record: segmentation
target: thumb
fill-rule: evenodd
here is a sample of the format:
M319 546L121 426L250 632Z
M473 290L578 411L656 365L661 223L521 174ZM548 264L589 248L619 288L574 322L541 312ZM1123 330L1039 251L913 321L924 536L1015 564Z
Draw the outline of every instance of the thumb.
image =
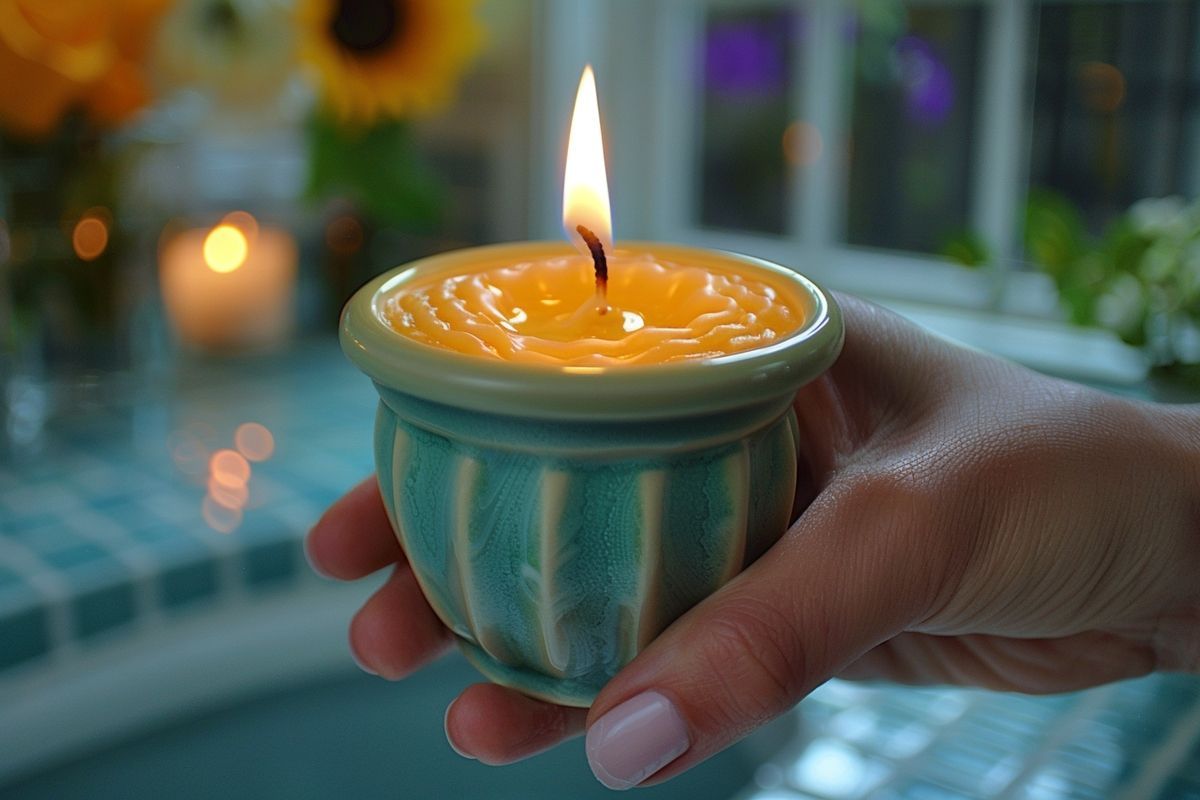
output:
M621 789L667 779L699 763L795 705L805 695L868 650L914 623L929 607L937 583L928 543L918 544L910 493L877 481L846 491L830 485L780 541L752 566L676 621L602 690L589 714L586 750L593 772L608 788Z

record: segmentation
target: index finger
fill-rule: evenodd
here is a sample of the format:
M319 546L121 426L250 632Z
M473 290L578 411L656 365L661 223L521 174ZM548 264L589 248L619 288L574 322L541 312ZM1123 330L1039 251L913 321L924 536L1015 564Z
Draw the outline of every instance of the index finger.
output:
M326 511L308 534L305 547L310 562L315 570L327 576L345 580L361 578L390 564L403 561L404 556L386 513L376 479L371 477L359 484L338 500Z

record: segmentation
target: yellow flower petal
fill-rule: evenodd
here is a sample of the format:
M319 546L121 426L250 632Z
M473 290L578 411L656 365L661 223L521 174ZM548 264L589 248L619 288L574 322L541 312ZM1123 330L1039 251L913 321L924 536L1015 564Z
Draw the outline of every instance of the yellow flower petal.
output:
M19 134L36 136L49 133L69 107L86 107L96 121L106 124L122 121L148 100L148 94L139 65L150 31L168 0L0 0L0 96L0 124Z
M483 30L475 16L476 0L393 0L397 25L392 40L364 51L339 40L332 24L339 7L339 0L300 0L296 15L300 33L299 55L313 73L324 103L344 122L367 125L381 115L396 117L429 113L441 108L451 97L453 88L482 43Z

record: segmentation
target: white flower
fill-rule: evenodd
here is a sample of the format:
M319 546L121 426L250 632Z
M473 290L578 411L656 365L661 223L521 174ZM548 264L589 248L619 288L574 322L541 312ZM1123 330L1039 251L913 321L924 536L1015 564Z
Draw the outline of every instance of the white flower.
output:
M194 88L204 91L220 104L244 108L252 108L271 103L281 94L295 70L295 40L290 1L284 0L181 0L164 17L154 51L154 73L164 89Z
M1162 236L1187 236L1192 227L1184 200L1176 195L1162 198L1148 198L1137 202L1128 211L1135 230L1148 238L1156 238Z
M1181 253L1174 242L1160 240L1153 243L1142 256L1138 266L1139 275L1148 283L1155 284L1166 282L1177 271Z
M1105 292L1098 298L1096 308L1096 318L1104 327L1122 334L1134 333L1141 322L1145 305L1145 297L1141 286L1137 279L1125 272L1117 276Z

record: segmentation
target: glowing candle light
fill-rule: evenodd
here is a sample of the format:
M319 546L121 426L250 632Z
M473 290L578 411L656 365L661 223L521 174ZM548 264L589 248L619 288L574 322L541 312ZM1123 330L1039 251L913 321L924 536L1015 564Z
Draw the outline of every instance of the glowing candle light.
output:
M657 243L616 241L613 235L595 82L589 68L580 83L567 152L563 199L565 242L522 242L441 253L386 272L357 291L344 310L340 338L344 353L374 381L380 395L374 442L380 493L413 573L435 613L455 635L471 663L492 680L553 702L586 708L609 679L677 616L730 578L778 539L788 525L794 504L799 426L793 406L796 390L834 363L844 334L837 304L811 281L786 267L731 253Z
M779 275L716 252L682 252L668 245L638 244L618 249L614 243L595 81L590 67L584 70L576 100L567 151L563 198L563 229L579 255L558 252L547 258L546 246L508 246L499 262L475 250L438 256L446 267L427 277L407 282L385 303L383 314L394 330L423 343L475 355L519 362L588 366L658 363L720 356L768 345L801 328L806 318L807 301Z
M212 350L268 349L284 342L291 329L297 258L296 243L286 231L261 225L247 212L232 212L210 229L190 229L168 239L160 253L160 284L168 316L181 342L194 348Z

